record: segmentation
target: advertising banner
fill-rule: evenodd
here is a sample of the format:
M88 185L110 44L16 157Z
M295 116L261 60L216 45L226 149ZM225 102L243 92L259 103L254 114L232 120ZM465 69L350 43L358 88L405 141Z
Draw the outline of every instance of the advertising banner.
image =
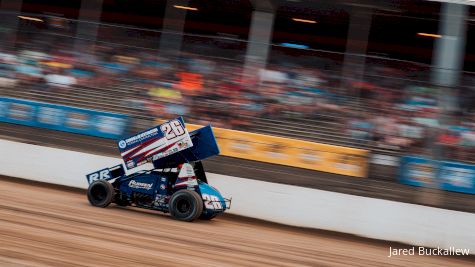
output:
M440 188L444 190L465 193L475 194L475 165L466 164L454 162L441 162L439 166L439 178Z
M24 125L62 131L115 139L121 138L125 133L128 119L127 115L85 109L73 107L25 100L10 98L0 98L0 122L4 122Z
M457 162L437 161L428 159L421 157L406 156L401 158L400 177L400 182L405 184L424 187L437 188L444 190L464 193L475 194L475 165L461 163Z
M400 177L400 181L405 184L416 186L435 188L438 188L437 181L438 163L432 160L420 157L406 157L401 157Z
M289 166L308 169L325 172L358 177L366 177L369 157L369 151L365 150L317 143L293 139L265 135L213 127L214 133L218 142L221 151L220 155ZM197 125L187 124L188 129L193 130L202 127Z

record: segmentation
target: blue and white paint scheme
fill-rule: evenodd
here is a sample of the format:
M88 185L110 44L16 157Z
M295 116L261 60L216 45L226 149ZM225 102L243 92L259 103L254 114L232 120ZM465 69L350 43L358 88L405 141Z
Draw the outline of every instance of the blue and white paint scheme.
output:
M99 180L106 180L111 184L114 190L114 201L120 205L133 205L138 207L159 210L165 212L171 211L169 205L173 195L181 190L187 190L189 196L193 196L203 205L202 209L201 218L210 219L230 208L230 199L225 199L217 189L207 184L207 178L201 161L209 157L218 155L220 151L211 127L207 126L189 133L186 129L183 119L180 117L138 134L118 141L118 145L126 167L119 165L109 168L105 168L86 175L87 180L90 185ZM145 161L151 162L155 168L145 171L138 171L132 174L126 175L125 168L134 168ZM173 149L177 142L181 143L179 149ZM171 142L165 143L164 138ZM168 137L167 134L175 134ZM199 195L202 201L198 200ZM177 139L179 133L181 137Z

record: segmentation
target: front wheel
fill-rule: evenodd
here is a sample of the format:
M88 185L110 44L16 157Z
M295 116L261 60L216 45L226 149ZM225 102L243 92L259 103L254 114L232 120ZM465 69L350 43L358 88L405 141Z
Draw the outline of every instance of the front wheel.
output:
M203 201L198 193L194 191L188 190L179 190L172 195L169 204L169 208L171 216L178 220L191 222L197 219L202 214L203 210Z
M114 198L114 189L112 185L108 181L104 180L97 180L92 183L89 187L87 192L87 196L89 201L91 205L98 207L102 207L102 208L106 207L111 203Z

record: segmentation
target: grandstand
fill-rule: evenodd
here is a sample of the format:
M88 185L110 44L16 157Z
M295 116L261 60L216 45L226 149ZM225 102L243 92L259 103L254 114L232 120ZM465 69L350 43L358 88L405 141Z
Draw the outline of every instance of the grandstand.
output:
M7 5L2 11L6 17L20 13L28 19L20 19L17 25L5 24L12 29L2 32L5 41L0 54L0 95L4 96L120 113L129 115L135 119L129 130L133 132L150 127L158 119L184 115L187 122L201 124L211 123L217 127L260 133L328 144L367 149L374 155L384 155L389 161L382 172L370 168L370 178L394 179L399 156L414 154L471 163L475 149L475 134L473 80L471 57L471 46L467 45L464 69L454 70L460 80L443 87L431 77L436 71L431 64L435 40L401 29L401 42L394 45L382 42L380 21L389 28L394 27L388 17L407 26L417 22L433 32L438 30L437 24L444 21L442 15L445 4L423 1L401 1L397 3L376 3L372 1L362 4L346 1L326 2L319 6L309 2L288 3L259 1L232 1L232 7L222 12L231 13L232 8L237 8L236 16L246 17L276 15L273 37L266 41L252 34L252 26L240 22L233 26L224 24L231 33L211 33L208 26L220 27L207 21L203 14L190 12L180 30L167 28L165 19L158 25L144 21L126 23L120 15L116 22L105 4L103 14L73 15L68 13L72 7L64 7L65 12L60 16L26 2L19 10ZM319 28L329 27L335 30L319 29L320 42L307 42L303 49L289 46L282 38L289 38L296 42L306 42L314 26L295 24L296 15L320 17ZM364 39L364 23L369 23L366 41L367 51L344 44L352 38ZM218 8L192 1L187 3L207 15ZM178 49L171 49L170 44L160 41L180 35ZM360 36L351 36L352 15L360 26ZM267 61L253 53L262 53L268 50ZM468 8L464 11L468 17L473 10ZM360 19L373 16L374 22ZM162 6L164 14L169 7ZM468 35L467 44L473 42ZM288 32L295 29L295 36Z

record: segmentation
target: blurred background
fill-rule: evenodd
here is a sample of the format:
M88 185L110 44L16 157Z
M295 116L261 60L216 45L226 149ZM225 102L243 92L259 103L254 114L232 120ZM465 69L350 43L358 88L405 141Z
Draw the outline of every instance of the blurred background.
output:
M0 0L0 117L2 138L17 138L59 146L116 154L113 140L156 125L158 120L184 116L186 123L202 125L210 123L215 127L225 129L216 136L223 142L232 140L233 144L223 145L223 157L210 167L213 172L246 172L249 177L349 193L475 212L475 104L475 10L470 1L441 1L401 0L371 1L335 0L331 1L279 0L162 0L121 0ZM69 133L59 134L46 129L57 130L96 137L80 143L82 137ZM265 134L259 142L249 133ZM38 127L46 130L23 128L12 124ZM280 136L288 139L276 139L271 136ZM244 160L235 165L236 158Z

